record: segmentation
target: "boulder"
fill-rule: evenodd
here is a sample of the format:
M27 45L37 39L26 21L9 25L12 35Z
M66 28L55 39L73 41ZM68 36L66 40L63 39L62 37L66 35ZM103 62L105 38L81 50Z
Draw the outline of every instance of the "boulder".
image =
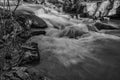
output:
M40 18L35 15L30 14L18 13L16 15L16 20L21 24L19 25L24 26L24 28L28 26L30 26L30 28L37 29L44 29L48 27L46 23L43 19ZM27 23L28 21L28 25Z
M82 24L78 24L76 25L68 26L64 29L62 29L64 30L60 32L59 36L61 37L65 37L77 39L78 38L85 34L87 34L89 32L87 26L88 25Z
M112 30L119 29L115 26L112 26L112 25L100 22L97 22L93 25L99 30Z

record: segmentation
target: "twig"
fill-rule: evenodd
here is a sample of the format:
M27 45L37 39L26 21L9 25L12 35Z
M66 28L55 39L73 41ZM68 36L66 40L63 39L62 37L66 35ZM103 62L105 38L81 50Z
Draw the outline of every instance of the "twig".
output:
M14 14L17 8L18 8L21 1L22 0L18 0L18 2L13 12Z
M7 4L9 5L7 5L9 12L10 10L10 4L9 0L7 0Z

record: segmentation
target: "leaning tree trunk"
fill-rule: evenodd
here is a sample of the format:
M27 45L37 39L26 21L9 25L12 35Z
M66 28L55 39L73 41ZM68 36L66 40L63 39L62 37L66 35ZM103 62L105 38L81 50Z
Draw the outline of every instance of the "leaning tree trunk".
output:
M94 17L96 14L101 4L101 2L97 2L96 4L96 8L92 16Z
M114 6L114 0L109 0L109 3L103 15L104 16L108 16L108 15L110 11Z

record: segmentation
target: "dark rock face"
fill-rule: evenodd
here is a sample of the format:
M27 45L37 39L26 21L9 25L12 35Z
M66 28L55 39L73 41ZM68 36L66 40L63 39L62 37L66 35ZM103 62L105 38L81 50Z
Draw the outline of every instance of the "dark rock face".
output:
M23 26L27 26L27 25L25 25L25 22L29 20L30 23L28 25L30 26L30 28L38 28L38 29L44 29L47 28L47 24L42 19L34 15L31 15L31 14L21 14L21 13L20 14L16 14L17 17L17 21L21 23L21 25L23 25ZM23 21L22 21L23 20ZM21 22L22 22L22 23Z
M115 30L119 29L111 25L102 23L100 22L98 22L94 24L97 29L100 30L114 30L117 29Z
M18 34L19 37L23 39L28 40L30 37L38 35L45 35L46 33L45 29L48 28L48 27L45 21L44 21L40 18L36 16L31 14L17 13L15 19L16 17L16 19L18 22L22 27L22 32Z
M24 2L33 3L36 1L34 0L23 0Z

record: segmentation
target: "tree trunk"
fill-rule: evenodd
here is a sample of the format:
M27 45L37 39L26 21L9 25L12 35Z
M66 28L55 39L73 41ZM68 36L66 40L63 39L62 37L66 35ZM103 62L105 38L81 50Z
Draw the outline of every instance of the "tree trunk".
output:
M94 13L93 14L93 18L95 16L101 4L101 2L97 2L96 4L96 8Z
M103 15L104 16L108 16L108 15L110 11L114 6L114 0L109 0L109 3Z

